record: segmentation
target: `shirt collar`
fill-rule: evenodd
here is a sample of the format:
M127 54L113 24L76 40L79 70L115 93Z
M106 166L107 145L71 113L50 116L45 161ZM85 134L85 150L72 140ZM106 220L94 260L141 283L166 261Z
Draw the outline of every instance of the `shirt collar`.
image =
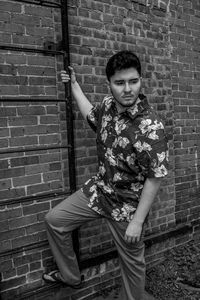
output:
M136 102L133 107L126 109L126 110L119 113L117 114L121 115L124 114L128 114L128 116L132 119L133 119L144 110L150 107L149 106L146 96L142 95L144 94L139 94L138 98L137 98ZM112 104L115 108L117 110L114 98L112 98Z

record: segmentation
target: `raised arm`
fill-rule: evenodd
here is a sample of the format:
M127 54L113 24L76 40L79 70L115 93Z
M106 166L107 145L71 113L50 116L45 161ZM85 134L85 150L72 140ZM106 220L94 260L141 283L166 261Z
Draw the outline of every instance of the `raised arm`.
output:
M92 105L84 94L78 82L77 82L75 73L73 68L72 67L68 67L70 71L70 76L65 70L61 71L61 78L63 83L67 83L67 82L71 81L71 86L73 97L74 97L76 101L80 111L84 119L86 119L88 114L93 106Z

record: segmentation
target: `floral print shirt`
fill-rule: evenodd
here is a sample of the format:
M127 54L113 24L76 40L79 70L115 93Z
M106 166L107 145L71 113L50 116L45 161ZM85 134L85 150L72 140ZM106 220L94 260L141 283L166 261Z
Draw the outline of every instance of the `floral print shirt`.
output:
M146 178L158 177L163 177L167 175L167 163L168 159L167 142L163 124L153 109L149 105L145 96L140 94L134 106L121 113L118 113L113 96L109 96L105 97L101 104L93 107L90 112L87 118L90 126L96 132L97 150L99 167L97 175L88 180L83 186L82 190L89 199L89 207L102 215L113 219L116 221L125 221L130 222L139 203L140 197Z

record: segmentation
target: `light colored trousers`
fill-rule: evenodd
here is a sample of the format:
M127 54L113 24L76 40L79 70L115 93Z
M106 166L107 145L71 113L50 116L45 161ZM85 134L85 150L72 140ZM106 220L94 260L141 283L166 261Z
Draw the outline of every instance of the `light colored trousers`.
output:
M69 284L76 284L80 282L80 273L75 253L73 249L71 233L72 231L86 222L94 220L103 217L88 207L88 199L81 190L79 190L60 203L47 214L45 218L49 243L58 267L62 276L63 281ZM107 222L117 249L119 256L119 261L121 269L122 281L122 293L121 300L143 300L144 296L145 276L144 243L141 241L137 243L129 244L124 240L125 233L128 223L126 222L117 222L107 218Z

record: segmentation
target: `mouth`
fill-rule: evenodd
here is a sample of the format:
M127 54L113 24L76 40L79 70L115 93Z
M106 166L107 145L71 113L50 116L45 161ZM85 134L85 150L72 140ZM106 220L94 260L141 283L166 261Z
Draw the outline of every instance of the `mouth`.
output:
M132 96L124 96L123 99L130 100L134 98L133 94Z

